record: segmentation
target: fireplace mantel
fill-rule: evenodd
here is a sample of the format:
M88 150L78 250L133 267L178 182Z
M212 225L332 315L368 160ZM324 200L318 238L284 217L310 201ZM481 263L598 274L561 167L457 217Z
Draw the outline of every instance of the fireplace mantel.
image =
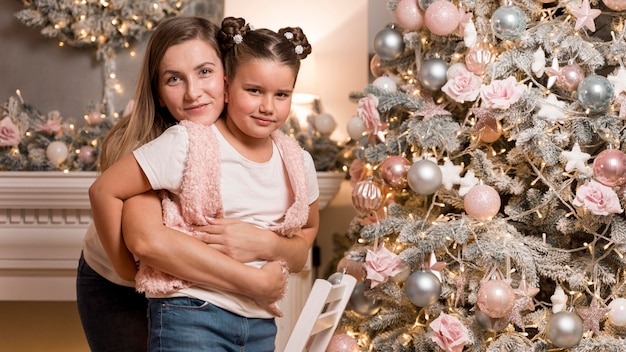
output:
M85 231L91 220L91 214L87 191L96 176L96 172L0 172L0 300L23 300L62 301L75 299L75 272Z

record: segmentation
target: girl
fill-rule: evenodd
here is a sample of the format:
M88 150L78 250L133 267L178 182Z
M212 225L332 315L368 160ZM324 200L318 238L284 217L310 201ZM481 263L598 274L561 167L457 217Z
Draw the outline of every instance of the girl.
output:
M223 23L220 39L226 46L225 61L227 114L212 126L206 126L209 120L193 119L203 125L186 121L168 130L164 135L122 159L102 174L90 189L95 223L103 240L109 237L119 237L119 213L107 211L122 200L148 189L167 189L174 195L164 201L164 217L166 224L193 233L193 225L208 225L207 229L231 226L230 218L237 218L288 236L303 234L309 247L317 231L318 224L316 176L311 157L292 140L278 130L288 116L300 59L310 53L310 46L299 28L286 28L277 33L267 30L250 31L242 19L227 18ZM188 282L171 277L142 263L138 278L138 287L150 296L150 350L202 350L209 346L218 350L240 350L244 346L255 351L273 351L276 328L272 315L258 306L248 297L204 285L192 285ZM200 102L190 106L191 111L203 110ZM114 246L113 254L125 252ZM250 263L258 267L265 263ZM223 217L227 220L211 220Z

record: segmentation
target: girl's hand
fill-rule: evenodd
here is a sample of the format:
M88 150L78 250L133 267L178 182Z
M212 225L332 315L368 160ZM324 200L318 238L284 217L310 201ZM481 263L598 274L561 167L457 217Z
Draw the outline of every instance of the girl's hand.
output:
M282 299L286 292L288 282L289 272L284 263L275 261L273 262L269 262L260 268L261 274L259 278L259 289L262 291L254 299L255 303L277 317L282 317L283 313L277 305L276 302Z
M264 259L264 252L271 242L273 233L263 230L253 225L237 219L226 219L222 218L211 220L208 225L195 227L194 231L199 239L216 249L234 259L241 262L247 262Z

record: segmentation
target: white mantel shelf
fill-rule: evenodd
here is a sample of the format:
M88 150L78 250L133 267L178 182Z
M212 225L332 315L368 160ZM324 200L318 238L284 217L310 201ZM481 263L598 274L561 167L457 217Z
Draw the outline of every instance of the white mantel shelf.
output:
M0 172L0 300L66 301L75 300L75 274L85 230L91 220L91 214L87 191L96 176L96 172Z

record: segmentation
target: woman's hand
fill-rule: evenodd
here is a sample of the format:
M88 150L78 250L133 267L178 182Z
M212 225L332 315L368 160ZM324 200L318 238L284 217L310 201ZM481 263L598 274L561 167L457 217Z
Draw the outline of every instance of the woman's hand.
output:
M284 316L281 310L277 305L276 302L282 299L286 292L288 281L289 273L284 263L275 261L273 262L269 262L260 268L261 274L258 281L260 282L259 287L261 291L258 296L253 299L258 306L266 310L275 316L280 317Z

